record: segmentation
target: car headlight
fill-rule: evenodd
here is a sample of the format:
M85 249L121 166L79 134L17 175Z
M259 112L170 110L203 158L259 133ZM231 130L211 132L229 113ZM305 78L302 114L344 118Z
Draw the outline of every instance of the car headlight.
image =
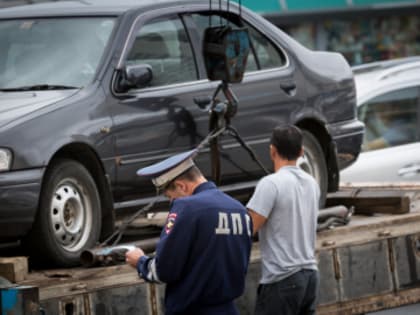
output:
M2 148L4 149L0 149L0 172L3 171L7 171L10 169L11 165L12 158L12 154L10 150L6 149Z

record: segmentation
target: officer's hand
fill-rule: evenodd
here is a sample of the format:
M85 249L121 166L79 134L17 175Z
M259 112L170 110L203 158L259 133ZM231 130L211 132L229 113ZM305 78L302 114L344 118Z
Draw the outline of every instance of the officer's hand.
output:
M132 250L126 252L126 263L127 263L133 267L136 268L139 258L145 255L142 249L138 248L136 248Z

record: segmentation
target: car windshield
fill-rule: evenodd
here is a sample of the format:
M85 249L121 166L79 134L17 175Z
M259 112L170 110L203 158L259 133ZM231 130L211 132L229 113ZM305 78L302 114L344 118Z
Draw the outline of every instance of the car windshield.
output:
M8 20L0 21L0 90L4 91L65 89L70 88L81 88L92 82L115 22L113 18L108 17L90 18L64 18L21 20Z

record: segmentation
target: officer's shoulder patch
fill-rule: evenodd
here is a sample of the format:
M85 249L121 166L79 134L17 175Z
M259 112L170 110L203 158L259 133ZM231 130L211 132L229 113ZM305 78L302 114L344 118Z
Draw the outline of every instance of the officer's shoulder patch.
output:
M169 234L173 227L174 226L177 215L177 213L170 213L167 218L167 221L165 226L165 230L166 234Z

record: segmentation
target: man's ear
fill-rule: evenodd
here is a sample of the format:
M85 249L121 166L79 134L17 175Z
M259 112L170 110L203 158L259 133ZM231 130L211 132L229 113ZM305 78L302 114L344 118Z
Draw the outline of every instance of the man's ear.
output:
M183 180L175 180L175 184L176 186L179 190L180 191L185 193L186 191L187 193L188 187L187 183Z
M271 160L274 160L278 154L276 149L271 143L270 146L270 154Z
M304 149L302 145L299 155L299 157L302 157L304 154Z

